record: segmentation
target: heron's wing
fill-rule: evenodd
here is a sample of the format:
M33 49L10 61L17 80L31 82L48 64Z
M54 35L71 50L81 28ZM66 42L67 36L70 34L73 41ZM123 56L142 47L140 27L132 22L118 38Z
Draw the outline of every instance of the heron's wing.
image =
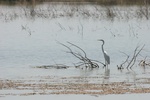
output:
M110 58L106 51L104 51L105 60L106 60L109 65L110 63Z
M108 59L107 63L110 64L110 58L107 54L107 59Z

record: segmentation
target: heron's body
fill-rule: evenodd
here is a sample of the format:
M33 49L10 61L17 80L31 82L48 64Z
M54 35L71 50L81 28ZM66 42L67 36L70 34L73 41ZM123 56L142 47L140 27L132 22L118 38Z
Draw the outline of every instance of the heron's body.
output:
M110 57L108 55L106 51L104 51L104 57L106 62L107 62L105 63L106 65L110 64ZM106 60L107 59L107 60ZM107 63L107 64L106 63Z
M104 57L105 60L105 64L107 67L109 63L110 65L110 58L107 53L108 52L104 51L104 47L103 47L105 42L103 41L105 40L100 39L102 40L98 40L98 41L102 41L103 42L102 46L102 50Z

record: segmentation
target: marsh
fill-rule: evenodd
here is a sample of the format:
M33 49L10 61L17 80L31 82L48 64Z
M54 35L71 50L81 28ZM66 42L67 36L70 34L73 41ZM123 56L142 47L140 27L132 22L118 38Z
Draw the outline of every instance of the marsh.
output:
M141 5L137 2L135 4L127 5L127 3L123 4L103 5L105 4L85 2L79 3L48 2L39 2L35 4L23 3L19 3L17 1L12 4L2 2L0 6L0 70L0 80L3 81L7 79L11 81L5 83L12 84L18 84L15 80L20 80L21 83L28 82L30 83L40 81L51 84L62 84L65 89L66 84L77 82L88 85L89 84L108 84L115 85L112 83L118 82L119 85L122 84L126 86L127 85L121 82L124 82L133 86L149 88L149 81L150 67L148 66L143 67L138 65L140 61L146 58L146 62L149 63L150 49L150 38L150 19L149 2L145 3ZM111 61L109 68L109 74L106 73L102 65L98 68L94 69L78 69L73 66L80 61L73 56L67 53L67 49L59 44L58 42L65 44L68 42L75 44L83 49L86 53L89 58L103 62L104 62L103 55L101 49L101 45L96 39L101 39L105 40L105 49L109 54ZM125 69L118 71L117 66L126 60L126 55L120 52L123 52L131 56L132 56L136 47L145 45L144 49L142 50L140 54L137 58L136 63L132 68L132 70L127 70L124 64ZM36 66L58 65L56 64L66 65L70 67L66 69L54 69L36 68ZM28 80L30 81L22 81L22 79ZM75 86L71 84L72 88ZM42 83L44 86L46 85ZM3 86L0 88L4 88ZM147 92L149 93L149 89Z

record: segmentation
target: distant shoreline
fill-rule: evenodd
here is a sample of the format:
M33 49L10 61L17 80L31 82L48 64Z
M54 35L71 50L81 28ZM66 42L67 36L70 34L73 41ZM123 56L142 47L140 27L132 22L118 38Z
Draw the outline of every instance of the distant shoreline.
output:
M91 3L95 3L99 5L148 5L150 4L150 0L1 0L0 3L0 5L15 5L20 4L24 5L28 4L33 5L34 3L34 5L43 3L44 2L57 2L72 3L77 4L86 2Z

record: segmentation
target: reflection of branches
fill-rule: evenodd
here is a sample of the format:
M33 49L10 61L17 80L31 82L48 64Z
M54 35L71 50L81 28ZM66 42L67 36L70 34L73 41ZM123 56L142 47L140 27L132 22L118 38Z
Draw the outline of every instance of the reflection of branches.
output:
M32 33L31 29L28 27L26 26L28 25L21 25L23 31L24 29L27 33L28 32L29 35L33 34Z
M83 66L87 68L87 67L90 68L94 68L99 67L98 63L103 64L101 65L105 65L105 64L96 60L93 60L88 58L86 53L83 49L76 45L72 43L68 42L67 43L76 48L80 50L82 53L78 52L74 52L71 48L66 45L59 42L59 44L60 44L65 47L70 51L66 52L72 54L72 55L80 60L81 61L76 64L75 63L75 67L79 67Z
M66 30L60 23L56 23L61 29L62 30Z
M142 51L145 45L144 45L139 49L139 46L136 47L134 51L134 53L130 61L129 61L129 58L130 56L123 52L120 52L124 54L127 56L126 60L122 64L120 64L120 66L117 66L118 67L118 69L123 69L123 65L127 63L127 67L126 68L128 69L129 68L131 69L135 63L138 55L140 54L141 51ZM139 49L139 50L138 50Z
M80 26L78 26L78 33L81 33L83 39L83 26L82 23L80 22ZM81 27L80 27L81 26ZM80 32L81 31L81 32Z

